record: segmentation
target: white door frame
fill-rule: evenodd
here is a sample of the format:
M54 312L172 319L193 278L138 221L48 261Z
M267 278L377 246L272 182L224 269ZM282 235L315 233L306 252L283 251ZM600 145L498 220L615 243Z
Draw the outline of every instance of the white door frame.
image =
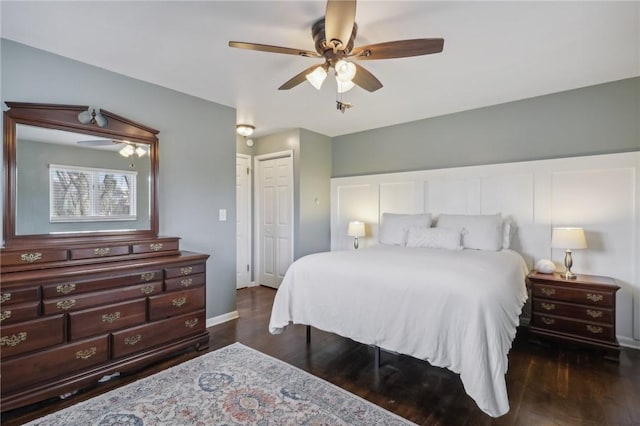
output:
M236 158L242 158L246 160L249 170L247 181L248 188L247 189L247 213L246 228L248 259L249 265L253 264L252 253L253 255L252 244L252 196L252 189L253 181L251 178L252 160L250 155L236 153ZM253 286L254 284L253 280L251 280L251 276L253 267L250 266L249 278L247 286Z
M295 184L295 180L293 159L293 150L286 150L254 156L254 188L256 188L254 192L254 207L255 205L254 225L255 239L256 243L254 246L254 276L255 284L259 285L259 279L261 272L260 267L261 243L261 227L260 229L261 214L260 207L261 203L259 185L261 177L259 163L261 161L287 157L291 157L291 198L290 203L291 209L290 213L291 221L290 257L289 264L293 263L294 253L295 225L295 218L294 214L295 208L294 204Z

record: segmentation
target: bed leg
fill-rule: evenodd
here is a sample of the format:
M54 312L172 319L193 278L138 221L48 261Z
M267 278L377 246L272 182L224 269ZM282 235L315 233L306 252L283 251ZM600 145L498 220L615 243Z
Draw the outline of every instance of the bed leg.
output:
M312 326L308 325L306 327L306 341L307 345L309 345L311 341L311 327Z
M380 366L380 347L376 346L374 346L374 364L376 369L378 369Z

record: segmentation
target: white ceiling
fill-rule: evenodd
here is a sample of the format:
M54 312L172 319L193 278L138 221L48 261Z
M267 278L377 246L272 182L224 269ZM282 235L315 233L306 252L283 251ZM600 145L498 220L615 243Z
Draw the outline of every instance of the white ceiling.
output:
M306 82L290 91L277 91L278 87L298 72L320 61L308 58L228 48L228 40L243 41L314 50L310 26L325 13L325 1L210 1L198 2L176 1L74 1L2 1L0 5L2 37L238 109L237 121L256 125L258 136L290 128L304 128L330 136L339 135L557 92L640 75L640 1L605 2L443 1L359 1L356 16L359 30L355 45L424 37L444 37L444 53L412 58L362 62L385 86L373 94L356 87L343 97L355 106L342 115L335 107L335 82L328 79L319 92Z

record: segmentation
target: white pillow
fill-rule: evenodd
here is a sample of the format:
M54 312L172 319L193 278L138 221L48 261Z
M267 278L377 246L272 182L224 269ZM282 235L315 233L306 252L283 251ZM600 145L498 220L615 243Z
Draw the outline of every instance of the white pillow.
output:
M453 215L443 214L438 217L437 227L462 229L462 243L464 248L495 251L500 251L503 247L503 242L502 221L501 214L489 215Z
M438 228L416 227L409 227L407 235L406 247L417 247L434 248L454 250L460 250L463 248L461 244L461 230L452 228Z
M379 241L381 244L405 246L406 242L407 229L412 226L431 227L431 214L403 214L383 213L380 228Z

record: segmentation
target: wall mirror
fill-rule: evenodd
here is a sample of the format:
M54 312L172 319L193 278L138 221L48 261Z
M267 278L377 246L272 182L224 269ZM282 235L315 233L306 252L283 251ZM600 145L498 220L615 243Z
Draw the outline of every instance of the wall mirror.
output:
M85 106L78 106L5 102L9 109L4 114L4 149L5 189L3 225L4 245L10 247L29 245L152 237L157 236L158 226L157 199L158 146L157 131L104 110L96 112Z

